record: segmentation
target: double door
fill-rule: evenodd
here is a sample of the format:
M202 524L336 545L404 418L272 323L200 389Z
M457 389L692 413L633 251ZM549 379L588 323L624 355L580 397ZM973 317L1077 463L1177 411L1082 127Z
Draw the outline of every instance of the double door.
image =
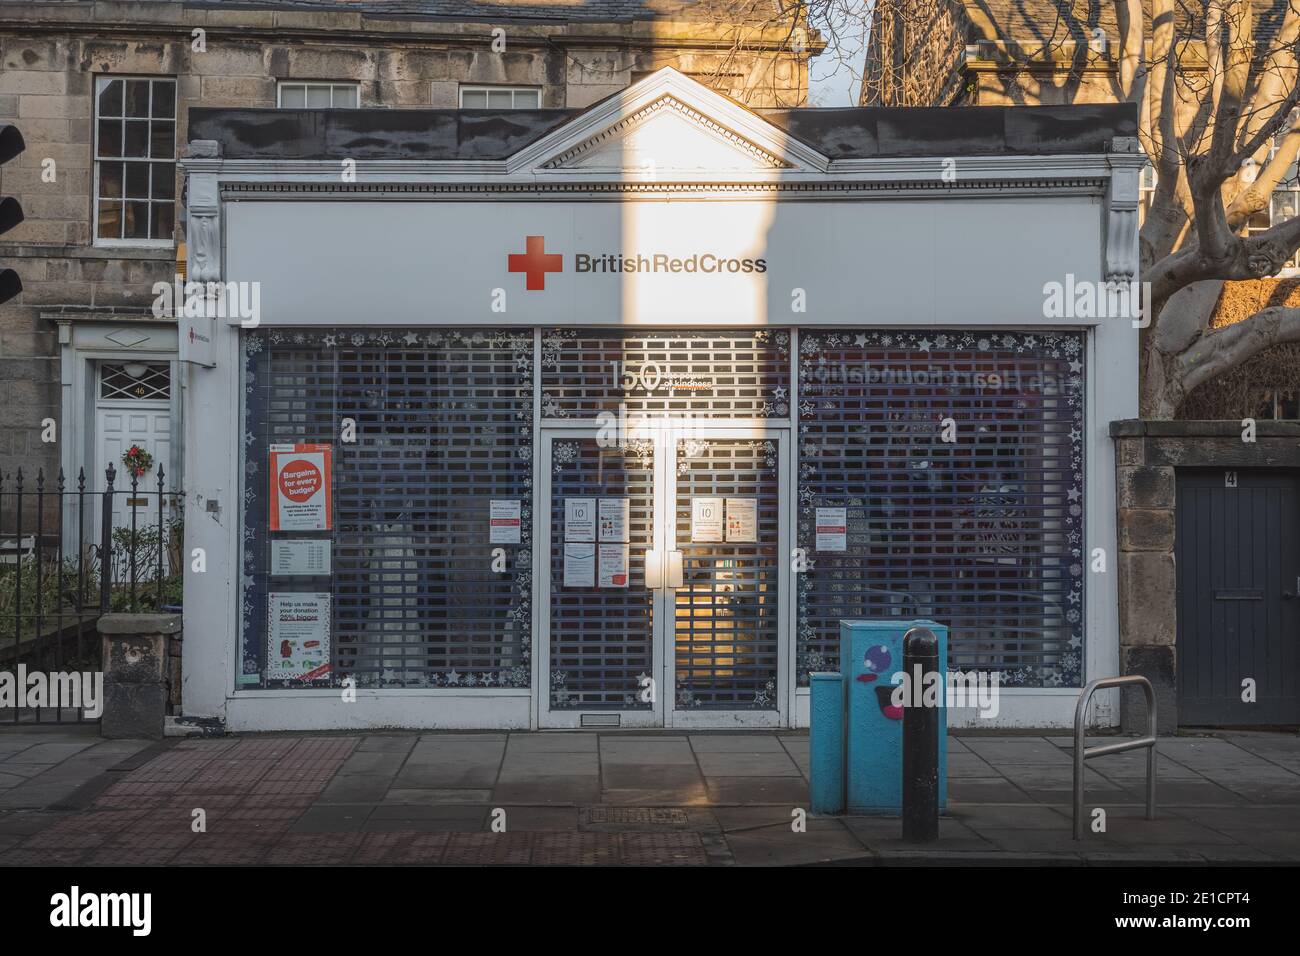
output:
M624 436L615 430L589 426L544 429L540 446L541 464L539 541L548 551L538 563L541 628L538 635L542 680L537 697L541 727L721 727L787 725L792 665L788 630L790 566L789 502L782 492L791 450L785 430L762 427L718 427L666 421L640 435Z

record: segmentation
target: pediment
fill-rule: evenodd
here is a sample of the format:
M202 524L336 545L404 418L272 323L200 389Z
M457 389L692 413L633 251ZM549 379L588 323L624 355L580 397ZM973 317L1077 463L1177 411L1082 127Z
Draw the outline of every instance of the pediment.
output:
M543 168L618 172L673 170L755 171L793 168L791 162L727 128L672 96L664 95L598 133L573 146L542 164Z
M665 68L585 111L516 154L507 164L510 172L534 171L538 175L611 176L664 179L704 176L767 176L784 171L825 171L830 160L806 144L792 138L758 114L670 68Z

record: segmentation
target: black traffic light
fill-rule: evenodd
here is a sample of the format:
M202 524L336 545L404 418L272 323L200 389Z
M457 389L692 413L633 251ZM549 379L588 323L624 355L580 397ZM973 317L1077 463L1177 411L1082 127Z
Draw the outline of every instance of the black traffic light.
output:
M25 148L24 140L17 127L7 124L0 124L0 166L22 153ZM22 209L16 198L5 197L0 200L0 234L5 233L23 221L24 217ZM0 267L0 305L18 295L22 290L22 283L17 273L10 269Z

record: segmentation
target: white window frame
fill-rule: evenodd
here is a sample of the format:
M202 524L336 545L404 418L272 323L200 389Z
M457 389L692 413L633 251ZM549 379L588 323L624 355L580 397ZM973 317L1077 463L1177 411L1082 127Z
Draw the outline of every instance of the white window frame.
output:
M537 86L515 86L483 84L461 84L458 93L458 107L465 110L464 97L467 92L479 93L506 92L511 93L512 104L510 109L542 109L542 88ZM529 93L536 94L536 106L519 107L515 105L515 98L518 93ZM491 109L494 107L485 107Z
M178 78L171 75L126 74L113 74L101 73L94 76L91 110L92 136L92 200L91 221L92 247L171 249L180 241L182 227L178 194L173 195L173 235L170 239L112 238L100 238L99 231L101 162L160 162L152 159L100 157L99 146L99 127L100 123L99 100L103 87L114 81L146 80L171 82L174 90L173 123L173 154L170 162L173 178L176 174L179 128L177 124L180 107ZM151 81L148 123L154 122L152 97L153 85ZM123 111L125 113L125 90L124 86ZM122 188L125 194L125 179Z
M325 88L329 89L331 103L329 107L302 107L307 109L344 108L357 108L361 107L360 88L360 83L351 81L318 81L287 79L277 81L276 88L276 98L277 108L283 108L283 92L286 87L302 87L304 91L304 103L306 99L306 90ZM335 91L339 89L345 89L354 92L354 106L346 107L334 105Z

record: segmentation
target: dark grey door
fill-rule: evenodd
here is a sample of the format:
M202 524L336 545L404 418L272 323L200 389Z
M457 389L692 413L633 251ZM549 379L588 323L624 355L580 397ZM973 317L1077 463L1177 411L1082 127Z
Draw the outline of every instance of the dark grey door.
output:
M1178 593L1177 680L1181 726L1232 726L1294 724L1300 721L1300 579L1300 477L1285 472L1212 470L1179 472L1176 541ZM1243 700L1246 680L1254 681L1254 702Z

